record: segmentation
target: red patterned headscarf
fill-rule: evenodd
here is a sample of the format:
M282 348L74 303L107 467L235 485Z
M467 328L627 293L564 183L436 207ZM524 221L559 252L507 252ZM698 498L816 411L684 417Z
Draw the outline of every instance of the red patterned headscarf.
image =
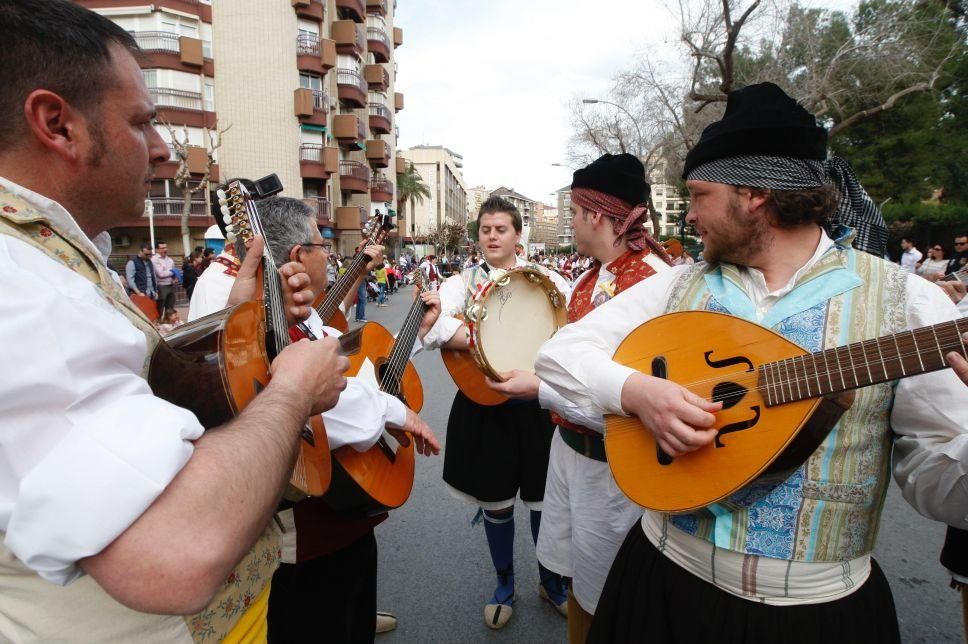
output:
M671 264L671 260L665 251L647 232L644 227L645 220L648 213L648 205L644 203L633 206L615 196L588 188L575 188L572 192L572 202L590 211L599 213L613 220L613 228L619 237L615 242L616 246L623 241L630 250L639 251L646 247L665 261Z

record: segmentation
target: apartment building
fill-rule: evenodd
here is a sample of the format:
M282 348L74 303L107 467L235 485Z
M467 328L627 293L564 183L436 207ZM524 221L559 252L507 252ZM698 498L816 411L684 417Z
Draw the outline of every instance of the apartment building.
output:
M490 196L501 197L508 200L516 206L521 214L523 227L521 238L521 242L526 247L530 241L531 229L538 203L517 192L512 188L502 186L490 192Z
M559 214L557 208L553 206L539 202L536 207L535 217L532 223L529 244L533 247L539 247L548 252L554 252L558 245L558 222Z
M463 164L463 156L443 146L429 145L419 145L400 151L400 156L407 162L412 163L431 193L430 197L414 204L413 213L409 212L411 204L407 205L405 237L417 239L444 223L455 223L465 227L468 220L468 193L462 172Z
M113 20L132 33L145 52L141 65L160 117L190 141L188 165L194 179L201 180L207 160L206 144L212 131L224 130L209 180L212 186L230 177L256 178L275 172L283 182L285 196L301 198L314 207L323 235L333 240L337 253L350 254L361 238L361 224L376 212L395 214L396 172L403 170L396 152L395 114L404 107L403 94L396 92L395 48L403 44L402 29L393 26L395 0L296 0L268 2L261 0L158 0L145 5L128 0L74 0ZM171 162L160 167L150 193L156 237L175 242L179 237L182 192L173 181L178 164ZM203 189L192 200L190 221L192 245L202 243L204 232L215 221L209 216L208 191ZM117 250L123 252L147 236L147 219L128 222L112 232ZM171 134L161 126L162 137L170 141ZM172 243L173 251L181 253L181 244Z
M573 214L571 210L571 184L558 189L555 193L557 196L557 210L558 214L557 225L557 235L559 247L574 245L574 240L572 224Z
M481 185L467 189L467 209L470 220L475 220L483 202L487 199L491 192L485 186Z

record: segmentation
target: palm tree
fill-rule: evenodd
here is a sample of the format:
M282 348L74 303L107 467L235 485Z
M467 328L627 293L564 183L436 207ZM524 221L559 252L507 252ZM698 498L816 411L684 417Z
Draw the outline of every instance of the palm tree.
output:
M415 167L412 162L408 161L405 172L397 175L398 212L400 217L405 216L405 207L408 201L409 201L412 214L415 210L415 203L423 203L424 199L431 197L431 192L428 186L423 182L422 177ZM406 236L406 230L403 235ZM413 231L410 231L412 237Z

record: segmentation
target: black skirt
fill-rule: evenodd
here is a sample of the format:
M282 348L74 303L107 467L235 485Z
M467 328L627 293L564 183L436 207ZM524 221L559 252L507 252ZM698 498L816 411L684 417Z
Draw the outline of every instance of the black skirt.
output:
M521 499L528 502L539 502L543 500L551 442L555 426L546 410L542 410L537 401L511 401L495 406L479 406L458 391L455 398L448 421L443 476L444 481L454 488L482 502L498 502L514 498L520 492Z
M645 536L640 525L636 524L629 533L613 564L600 599L587 642L594 644L648 643L691 644L774 644L778 643L831 644L900 644L900 637L894 603L887 580L874 560L870 577L859 589L844 598L825 603L794 606L772 606L736 597L691 574L660 553Z

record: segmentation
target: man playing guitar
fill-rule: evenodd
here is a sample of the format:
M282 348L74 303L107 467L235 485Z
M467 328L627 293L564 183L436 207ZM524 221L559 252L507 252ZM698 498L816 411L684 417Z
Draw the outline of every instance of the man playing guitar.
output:
M608 470L602 436L602 417L588 417L531 373L516 371L505 383L489 382L492 388L510 397L524 399L538 398L542 407L550 410L559 430L553 439L544 499L542 525L537 545L537 557L544 566L571 579L568 607L569 642L584 643L608 571L625 535L641 514L641 509L622 494ZM670 266L665 252L644 230L649 189L642 163L631 154L606 155L574 173L572 185L572 224L578 251L596 262L574 284L568 307L568 322L575 322L622 291Z
M375 625L377 578L377 548L373 528L387 517L385 513L375 517L357 518L343 516L330 509L322 498L309 498L279 513L279 520L284 530L282 564L274 576L269 601L269 642L297 641L313 630L322 629L327 633L327 641L338 642L368 641L373 639ZM414 436L417 451L426 455L439 452L439 443L430 428L398 399L359 378L347 378L347 387L336 406L323 415L330 450L347 444L363 452L374 444L385 426L400 437L404 430ZM328 281L329 244L321 236L310 208L295 198L271 197L258 202L259 215L274 257L280 262L293 261L305 266L313 291L324 292ZM325 326L314 309L301 327L317 338L339 336L339 331ZM246 254L244 245L237 243L236 253L243 258L237 281L244 281L254 277L259 258Z
M490 628L502 628L510 618L514 596L513 547L514 533L514 502L518 493L531 511L532 538L537 542L550 446L555 424L536 401L510 401L492 407L476 404L458 390L449 416L443 478L453 495L477 504L483 516L486 536L498 580L497 588L485 608L485 621ZM462 313L479 287L486 282L489 271L530 265L515 254L515 246L520 239L523 221L515 206L506 200L494 197L484 202L478 216L478 238L485 264L465 269L444 281L438 295L424 294L430 307L419 332L425 349L445 348L463 350L468 348L468 328L455 316ZM539 563L541 582L539 592L562 612L566 610L566 593L562 578ZM537 267L549 276L564 295L570 292L570 287L559 275Z
M676 641L813 642L900 641L888 580L871 558L894 446L894 474L906 498L924 515L964 528L968 514L968 412L955 374L945 370L863 388L818 449L784 481L757 479L723 501L686 514L666 515L649 511L631 531L612 565L591 629L588 642ZM634 328L662 313L700 309L728 313L756 322L812 351L954 319L957 313L938 288L873 255L851 248L852 230L829 225L838 205L828 176L852 198L840 200L839 223L859 227L873 252L882 236L876 211L856 212L851 207L868 202L841 162L826 159L826 131L798 104L774 85L766 83L731 92L723 119L709 126L687 157L684 175L692 199L687 219L702 235L706 264L675 267L633 287L562 331L545 344L537 362L537 375L585 412L636 416L651 431L662 451L654 458L688 458L689 451L715 449L716 431L710 430L723 403L709 401L668 380L613 363L615 349ZM702 353L707 340L684 328L670 343L695 347L696 360L726 360L730 357Z

